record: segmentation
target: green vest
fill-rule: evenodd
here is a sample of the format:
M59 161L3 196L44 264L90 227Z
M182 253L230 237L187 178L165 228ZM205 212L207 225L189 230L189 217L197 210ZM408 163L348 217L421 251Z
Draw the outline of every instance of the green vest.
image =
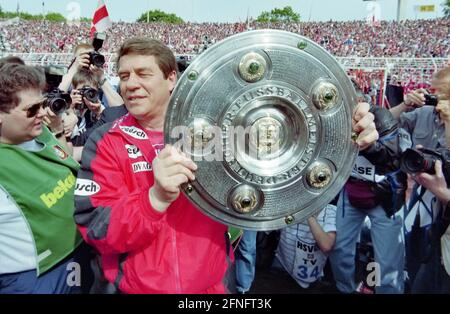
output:
M83 241L76 227L73 216L74 212L74 192L79 164L74 160L63 150L58 142L45 126L41 135L35 139L44 145L43 150L36 152L27 151L17 146L0 143L0 183L13 199L22 212L31 230L23 231L32 233L37 255L38 268L36 272L40 275L47 271L70 254Z

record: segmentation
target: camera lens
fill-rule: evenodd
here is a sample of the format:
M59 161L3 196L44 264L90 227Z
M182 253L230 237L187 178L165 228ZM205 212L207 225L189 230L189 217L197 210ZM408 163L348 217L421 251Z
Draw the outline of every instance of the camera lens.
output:
M407 172L413 172L411 173L420 172L422 168L423 170L423 165L424 161L423 157L418 154L417 155L413 154L409 155L411 156L407 156L404 160L404 164L405 166L409 171Z
M93 89L87 89L84 94L84 97L88 100L93 103L97 103L99 99L97 90Z
M401 166L402 171L409 173L414 173L423 172L434 173L434 165L436 157L431 155L425 154L418 150L411 149L407 149L402 155L400 160Z
M66 108L66 101L62 98L55 98L51 100L49 105L51 110L57 115L63 112Z
M89 101L93 103L97 103L99 100L99 95L97 90L93 88L86 86L79 90L81 96Z
M105 60L104 56L98 53L96 53L91 55L91 63L96 66L99 67L103 67L104 63L105 65Z

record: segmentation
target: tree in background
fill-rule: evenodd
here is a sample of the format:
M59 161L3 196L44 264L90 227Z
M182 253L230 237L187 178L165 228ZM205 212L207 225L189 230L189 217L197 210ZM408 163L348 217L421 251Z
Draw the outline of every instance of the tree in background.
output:
M28 13L22 12L8 12L0 10L0 18L3 19L9 19L17 17L20 17L20 19L27 20L43 20L43 16L42 14L34 15ZM65 22L66 20L64 16L59 13L54 12L50 12L45 15L45 20L51 21L54 22Z
M45 20L51 21L54 22L65 22L66 20L66 18L62 15L60 13L50 12L45 15ZM40 15L41 20L42 19L42 15Z
M300 16L299 14L294 12L292 8L293 7L287 6L281 9L277 8L275 8L269 12L265 11L264 11L257 17L256 21L259 22L299 22L300 20Z
M450 18L450 0L447 0L446 2L442 4L443 6L443 12L446 18Z
M147 12L145 12L138 18L137 22L148 22L158 22L174 24L179 24L184 22L182 19L174 14L169 14L159 10L151 10Z

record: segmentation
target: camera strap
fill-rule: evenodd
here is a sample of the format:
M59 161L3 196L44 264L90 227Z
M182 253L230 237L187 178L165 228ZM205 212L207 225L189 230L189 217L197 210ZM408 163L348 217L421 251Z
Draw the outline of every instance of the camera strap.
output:
M422 186L416 185L418 187L415 187L410 198L410 201L407 207L407 212L405 215L404 223L405 225L405 232L409 233L411 230L417 215L420 219L419 227L425 227L432 224L434 222L435 218L433 207L434 200L435 196L430 192Z
M70 69L74 63L76 59L76 57L74 57L68 67L68 69Z

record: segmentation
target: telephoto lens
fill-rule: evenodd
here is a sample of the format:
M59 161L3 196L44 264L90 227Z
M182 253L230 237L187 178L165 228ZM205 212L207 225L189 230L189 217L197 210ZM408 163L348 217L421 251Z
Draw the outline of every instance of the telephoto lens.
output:
M46 98L44 106L46 107L50 107L50 108L54 114L58 115L62 114L70 105L71 103L71 98L69 93L66 93L59 90L55 90L51 92L46 94Z
M52 111L57 115L58 115L65 111L66 107L66 103L64 99L60 98L54 98L49 100L49 106Z
M425 153L423 151L415 149L408 149L401 155L400 164L401 170L407 173L413 174L415 173L424 172L432 174L436 173L435 172L435 161L439 159L439 157L431 154Z

